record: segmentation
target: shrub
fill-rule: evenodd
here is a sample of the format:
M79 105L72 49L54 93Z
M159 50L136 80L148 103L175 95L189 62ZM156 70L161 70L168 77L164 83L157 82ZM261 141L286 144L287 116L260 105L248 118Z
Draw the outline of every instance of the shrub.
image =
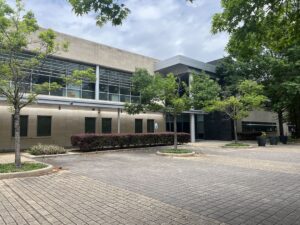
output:
M55 145L48 145L39 144L32 146L28 151L30 154L35 155L49 155L58 154L62 154L67 152L67 150L62 147Z
M97 150L107 148L113 148L136 147L156 146L161 145L172 145L174 141L174 134L170 132L163 132L161 133L133 134L132 133L124 134L84 134L72 135L71 140L72 146L81 148L79 149L85 151ZM186 133L178 133L178 143L186 143L190 141L190 135Z

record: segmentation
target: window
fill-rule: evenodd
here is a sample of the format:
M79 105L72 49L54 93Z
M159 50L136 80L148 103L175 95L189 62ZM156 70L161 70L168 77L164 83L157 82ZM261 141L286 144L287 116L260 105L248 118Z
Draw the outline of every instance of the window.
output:
M143 120L141 119L135 119L135 133L143 133Z
M147 122L147 132L150 133L154 133L154 120L150 119L148 119Z
M85 133L96 133L96 118L86 117L85 120Z
M51 136L51 125L52 120L51 116L38 116L37 119L37 136Z
M245 132L275 132L277 131L277 127L276 123L264 122L254 122L242 121L242 131Z
M26 115L21 115L20 118L20 136L22 137L26 137L28 134L28 116ZM15 132L14 128L15 130L14 121L14 116L12 116L12 135L14 138L15 134Z
M112 119L110 118L102 118L102 133L111 133L112 131Z

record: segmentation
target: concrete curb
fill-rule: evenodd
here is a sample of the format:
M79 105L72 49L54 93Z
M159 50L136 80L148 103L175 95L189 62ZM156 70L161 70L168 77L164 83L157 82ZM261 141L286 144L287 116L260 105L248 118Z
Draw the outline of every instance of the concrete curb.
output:
M69 156L78 155L81 153L69 152L68 153L60 154L44 155L32 155L28 153L22 153L22 157L23 156L30 159L48 158L53 158L61 156Z
M47 167L45 168L40 169L31 171L18 172L10 173L1 173L0 176L0 180L4 179L21 178L36 176L39 176L44 175L49 173L53 170L53 166L52 165L41 162L37 162L39 163L47 165Z
M174 153L163 153L159 151L157 151L156 154L160 156L164 156L179 157L190 157L195 156L196 153L195 152L187 153L178 154Z
M220 147L225 148L240 149L249 149L254 148L256 147L249 145L251 146L222 146Z

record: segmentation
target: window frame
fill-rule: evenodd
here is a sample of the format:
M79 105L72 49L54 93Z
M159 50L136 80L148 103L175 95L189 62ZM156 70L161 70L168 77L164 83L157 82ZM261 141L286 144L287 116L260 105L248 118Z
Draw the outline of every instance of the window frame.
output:
M135 133L143 133L143 119L135 119ZM140 124L136 123L139 122L140 122ZM139 124L141 127L138 127Z
M112 132L112 118L102 118L101 121L101 132L104 134L111 134ZM106 130L104 128L104 123L105 119L106 121L110 121L110 128Z
M29 115L20 115L20 137L28 137L28 129ZM26 118L26 135L22 134L22 118ZM14 124L14 115L12 115L12 121L11 130L12 128L11 133L12 137L15 137L15 132L14 129L15 131L14 127L15 129Z
M85 117L85 133L88 134L96 133L96 119L98 118L94 117ZM87 132L88 128L87 130L87 120L93 120L94 124L93 122L93 132Z
M147 119L147 133L154 133L155 131L155 120L153 119ZM150 122L152 123L153 121L153 124L151 124L152 125L150 128Z
M36 133L37 137L51 137L52 135L52 116L48 116L44 115L46 116L42 115L38 115L37 118L37 128L36 132L38 133ZM39 119L42 118L50 118L50 126L49 131L50 129L50 135L41 134L39 131Z

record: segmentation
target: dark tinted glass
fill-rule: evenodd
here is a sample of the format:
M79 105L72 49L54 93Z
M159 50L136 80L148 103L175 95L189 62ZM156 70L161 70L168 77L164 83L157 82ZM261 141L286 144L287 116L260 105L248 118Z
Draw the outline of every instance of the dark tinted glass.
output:
M135 119L135 133L143 133L143 120L141 119Z
M102 118L102 133L111 133L112 131L112 119L110 118Z
M28 116L26 115L21 115L20 118L20 136L22 137L26 137L28 134ZM14 121L14 116L12 116L12 136L15 136L15 132L14 128L15 130Z
M85 120L85 133L96 133L96 118L92 118L86 117Z
M154 131L154 120L147 120L147 132L149 133L153 133Z
M37 136L51 136L51 123L52 119L51 116L38 116L37 119Z

